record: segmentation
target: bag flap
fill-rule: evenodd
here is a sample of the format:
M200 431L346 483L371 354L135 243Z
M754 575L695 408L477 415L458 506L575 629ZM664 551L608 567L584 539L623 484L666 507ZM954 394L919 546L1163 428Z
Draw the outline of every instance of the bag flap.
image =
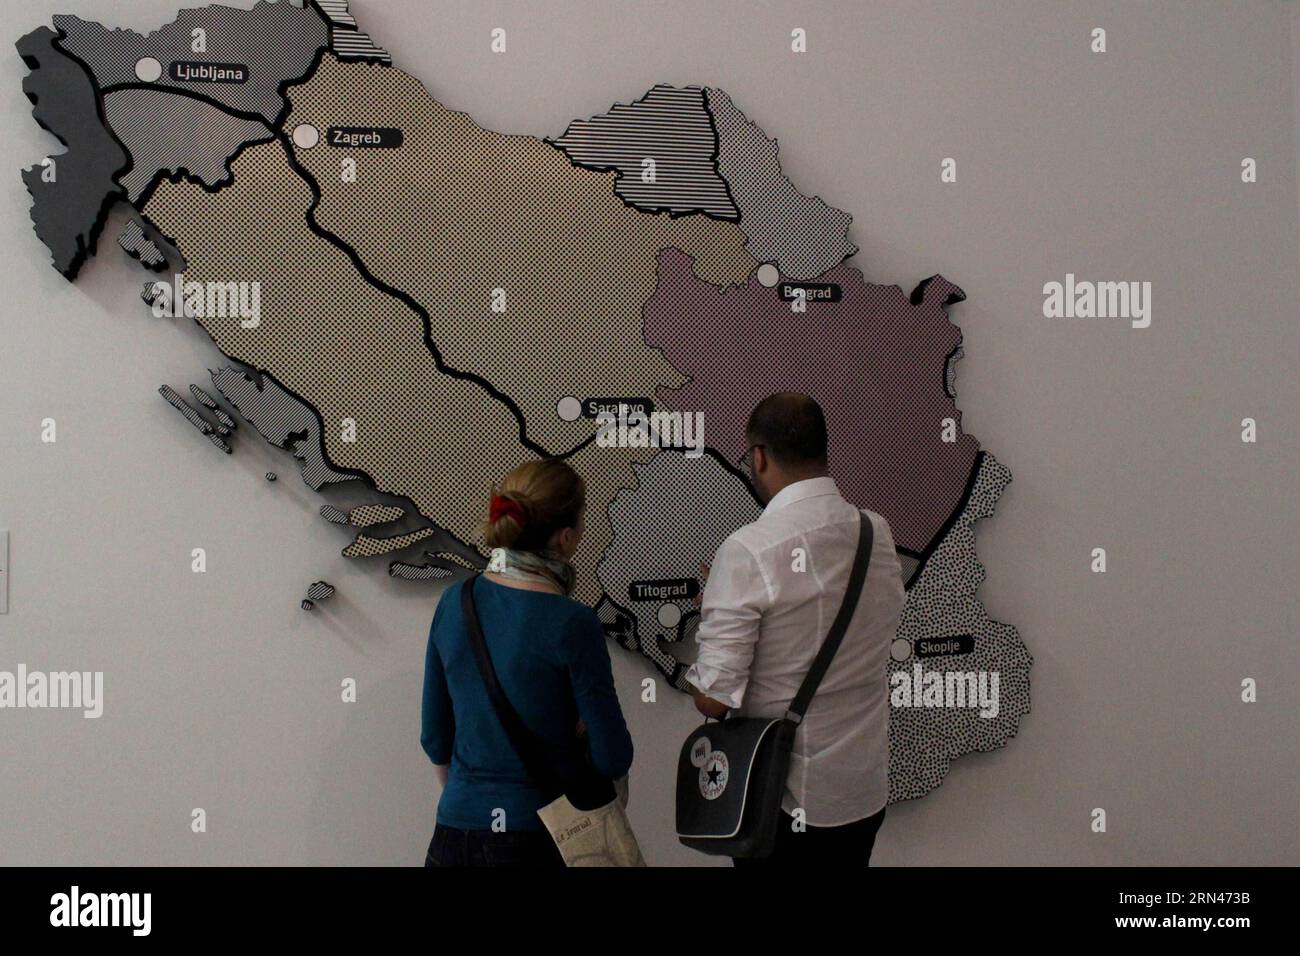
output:
M705 723L686 739L679 758L676 797L676 828L679 837L722 838L733 836L739 831L743 817L751 775L759 749L774 737L773 729L785 718L731 718L720 721Z

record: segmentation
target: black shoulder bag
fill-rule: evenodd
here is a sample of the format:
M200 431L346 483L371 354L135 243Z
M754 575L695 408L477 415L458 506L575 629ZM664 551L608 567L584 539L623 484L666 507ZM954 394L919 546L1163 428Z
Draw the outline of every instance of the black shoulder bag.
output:
M860 510L858 543L847 588L836 616L819 651L786 713L780 718L731 717L701 725L686 739L679 758L676 793L676 829L681 843L705 853L743 858L769 857L774 848L795 734L846 633L865 583L874 537L871 520Z

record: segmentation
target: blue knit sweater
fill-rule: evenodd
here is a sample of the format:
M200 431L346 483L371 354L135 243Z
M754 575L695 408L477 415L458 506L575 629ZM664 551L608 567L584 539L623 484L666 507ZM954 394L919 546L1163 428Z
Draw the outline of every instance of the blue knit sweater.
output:
M527 727L553 747L557 768L573 767L577 751L572 742L579 717L587 728L592 763L598 772L611 779L626 775L633 759L632 744L616 694L605 637L599 619L590 608L559 595L504 586L479 577L474 592L485 639L503 691ZM446 589L433 618L427 648L422 714L422 746L435 765L450 764L449 778L438 805L437 822L460 829L487 830L502 812L507 831L541 829L536 811L546 800L530 780L496 715L470 648L460 605L462 581Z

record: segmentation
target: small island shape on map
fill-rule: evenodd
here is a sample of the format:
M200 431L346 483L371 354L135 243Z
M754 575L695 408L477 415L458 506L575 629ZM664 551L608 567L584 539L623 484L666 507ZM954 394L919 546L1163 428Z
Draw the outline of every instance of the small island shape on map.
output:
M223 356L206 387L159 388L163 399L220 452L234 453L239 422L294 456L309 488L360 482L373 501L346 510L326 503L321 517L348 532L347 560L382 559L393 578L437 581L484 565L481 506L488 484L531 456L564 457L589 481L588 533L576 558L578 599L594 607L612 641L643 656L679 690L697 617L698 570L730 533L759 516L762 507L740 467L745 416L759 399L782 388L810 392L828 413L833 473L848 500L884 515L894 532L908 597L891 652L890 801L918 798L941 784L953 758L1006 745L1029 708L1030 655L1014 626L991 620L975 594L985 575L975 553L974 522L991 514L1011 474L962 427L953 384L963 336L948 314L965 294L938 274L905 287L869 283L853 261L852 216L799 189L782 171L777 143L717 87L662 85L547 137L499 134L443 102L363 31L345 0L279 1L241 9L213 5L181 10L173 21L147 32L60 16L17 41L34 118L63 148L24 171L35 233L56 270L74 282L119 202L132 210L118 246L154 276L142 295L154 315L194 320ZM702 449L599 442L596 409L612 404L694 415L708 423ZM943 675L997 675L996 707L944 705ZM302 602L313 607L334 589L318 580Z

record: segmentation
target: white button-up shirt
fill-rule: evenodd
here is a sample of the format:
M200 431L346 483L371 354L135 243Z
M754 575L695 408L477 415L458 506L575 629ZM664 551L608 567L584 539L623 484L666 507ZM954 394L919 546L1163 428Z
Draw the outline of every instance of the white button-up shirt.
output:
M734 532L717 550L704 592L697 635L699 652L685 679L705 694L745 716L778 717L785 713L817 654L844 597L858 538L858 509L839 495L834 479L823 477L792 483L773 497L758 520ZM888 796L888 659L905 598L901 568L889 524L881 515L867 511L875 532L867 580L847 632L796 733L783 807L788 814L801 807L810 826L839 826L871 816L885 806Z

